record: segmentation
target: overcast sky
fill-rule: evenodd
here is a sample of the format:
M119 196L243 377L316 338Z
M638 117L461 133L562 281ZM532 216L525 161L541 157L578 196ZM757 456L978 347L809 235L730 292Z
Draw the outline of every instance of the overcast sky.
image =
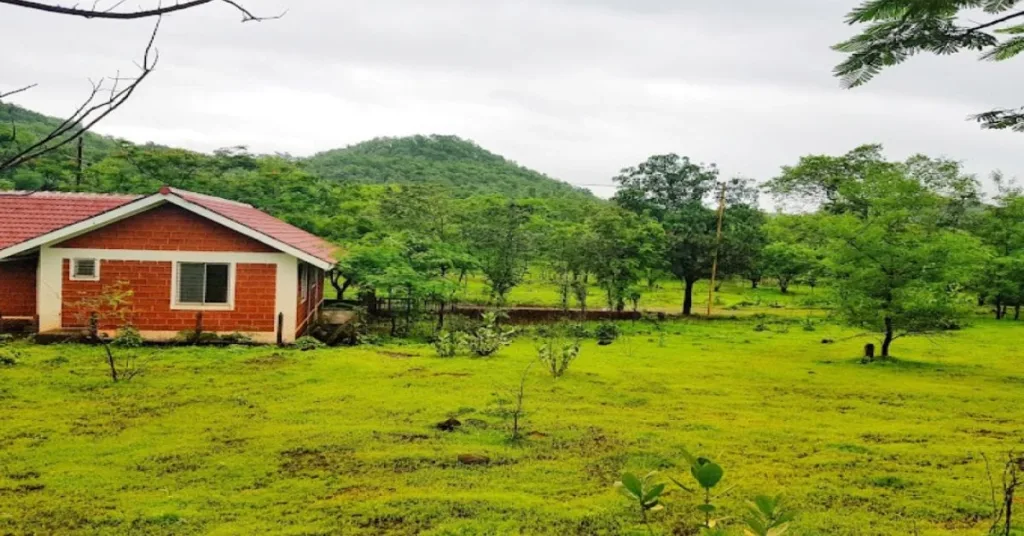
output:
M842 90L830 70L842 57L829 47L853 32L842 19L857 0L429 0L247 0L243 3L259 14L289 13L277 21L241 24L239 14L225 5L207 6L165 18L158 40L160 66L132 100L96 130L104 134L206 151L243 144L255 151L307 155L374 137L437 133L461 135L524 165L607 196L614 173L655 153L674 152L719 165L726 176L741 175L765 180L806 153L843 153L863 143L883 143L893 159L919 152L964 160L971 171L984 175L997 168L1013 176L1024 176L1023 134L984 131L963 119L975 112L1024 104L1020 91L1024 76L1016 64L984 64L967 55L950 58L920 57L882 74L874 83L856 90ZM153 23L85 20L0 5L0 91L35 82L40 86L11 101L50 115L67 115L89 89L88 79L132 70L132 60L139 59ZM148 0L131 0L124 5L156 5Z

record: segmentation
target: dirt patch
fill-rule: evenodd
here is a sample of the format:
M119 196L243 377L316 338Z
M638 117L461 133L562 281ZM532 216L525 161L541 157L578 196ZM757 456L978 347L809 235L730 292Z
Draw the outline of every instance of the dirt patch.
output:
M354 448L336 445L326 445L317 447L300 447L280 452L281 463L279 468L281 472L291 476L313 473L334 472L340 472L352 469L356 464L354 457Z
M143 462L135 466L137 471L163 476L164 475L195 471L200 469L202 465L198 456L188 455L171 454L149 457Z
M409 353L405 352L385 351L378 351L377 353L384 356L395 359L408 359L412 358L417 357L417 354Z

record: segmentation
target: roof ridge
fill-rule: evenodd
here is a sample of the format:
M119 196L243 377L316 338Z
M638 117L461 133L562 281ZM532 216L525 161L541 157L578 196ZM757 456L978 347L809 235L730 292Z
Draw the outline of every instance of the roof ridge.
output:
M116 193L71 192L51 191L34 191L12 190L0 191L0 197L60 197L83 198L140 198L145 196L138 194Z
M181 197L184 195L191 196L216 202L219 202L247 208L256 208L250 204L219 197L185 190L176 188L167 188L170 192Z

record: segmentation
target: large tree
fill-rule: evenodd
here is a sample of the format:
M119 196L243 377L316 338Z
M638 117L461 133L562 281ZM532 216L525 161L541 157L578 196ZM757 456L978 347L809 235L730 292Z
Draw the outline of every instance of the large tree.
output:
M689 316L692 312L694 285L698 280L709 277L714 257L716 226L716 213L705 204L717 185L719 173L716 166L700 164L675 154L654 155L637 166L625 169L614 180L621 186L613 199L619 206L640 214L647 214L662 224L666 233L666 264L672 273L683 282L684 290L682 313Z
M847 213L826 218L823 231L829 240L826 262L831 273L839 312L851 324L879 332L882 338L881 356L889 358L892 342L901 336L942 330L960 325L971 310L971 302L964 289L973 279L985 256L978 239L962 231L944 229L940 225L942 200L918 181L897 169L869 175L861 185L866 207L863 213Z
M469 249L476 258L490 288L491 296L500 307L505 305L509 291L521 283L526 275L536 250L534 236L530 225L533 208L522 203L498 198L484 198L464 213L462 227Z
M948 55L965 50L981 53L981 59L988 61L1003 61L1014 57L1024 51L1024 12L1018 0L866 0L847 15L847 24L867 26L861 33L835 46L836 50L849 54L847 59L835 68L835 73L847 87L856 87L869 81L884 68L896 65L919 53L928 52L940 55ZM1024 131L1024 108L1009 108L982 113L974 117L985 128Z

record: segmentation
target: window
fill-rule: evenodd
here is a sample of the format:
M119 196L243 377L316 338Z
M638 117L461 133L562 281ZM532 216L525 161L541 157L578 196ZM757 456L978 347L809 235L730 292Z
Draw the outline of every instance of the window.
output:
M99 262L95 259L72 259L71 279L78 281L99 281Z
M177 273L176 303L180 305L205 306L229 306L231 299L230 285L231 275L231 266L227 264L197 263L179 263Z

